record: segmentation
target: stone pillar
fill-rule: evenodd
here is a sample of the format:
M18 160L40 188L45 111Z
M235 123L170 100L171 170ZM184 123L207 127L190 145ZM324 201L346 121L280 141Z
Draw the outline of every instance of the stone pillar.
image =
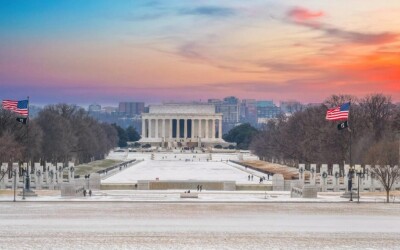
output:
M70 162L68 164L68 181L71 183L75 182L74 181L74 171L75 171L74 167L74 163Z
M310 185L315 185L316 183L316 164L310 164Z
M348 183L349 179L348 177L350 166L351 165L345 164L344 167L344 184L346 192L348 191Z
M334 184L333 191L338 192L340 188L339 177L340 179L340 172L339 165L337 164L333 164L332 172L334 180Z
M162 137L165 141L166 133L165 118L164 119L163 117L162 122Z
M327 187L328 171L328 165L326 164L322 164L320 170L320 182L322 190L322 192L326 192L327 191Z
M148 138L152 138L152 134L151 136L152 132L152 123L151 125L152 119L148 119Z
M357 186L357 190L358 188L360 193L361 192L363 191L363 187L362 183L363 179L361 178L360 177L360 176L355 173L355 177L358 177L356 178L355 179L356 183L353 183L353 186ZM353 166L355 166L356 173L357 172L363 171L362 170L362 166L358 164Z
M373 174L371 170L372 169L370 165L366 165L365 167L368 174L366 174L366 179L367 184L366 184L369 188L370 193L375 191Z
M168 120L170 121L169 125L170 124L169 132L170 132L169 136L171 140L173 137L173 119L172 118Z
M299 179L302 185L306 184L305 183L305 164L299 164Z
M191 139L194 139L194 121L196 120L192 119L191 120Z
M186 119L184 119L184 137L186 140L187 136L187 131L188 133L187 128L187 124L188 120Z
M219 121L219 136L218 134L219 139L222 139L222 118L220 118Z
M205 129L206 135L205 133L205 138L209 138L209 122L208 117L205 121Z
M145 120L142 116L142 138L143 138L147 137L145 135L146 128L145 130Z
M0 170L0 178L3 178L0 181L0 189L6 189L6 177L8 181L8 171L7 173L8 167L8 163L2 163Z
M215 131L216 133L215 127L216 123L215 125L215 119L213 119L212 122L212 137L211 137L214 141L215 137Z
M48 188L52 190L54 189L56 177L56 172L55 168L57 168L53 165L52 165L49 172L49 179L48 186L49 184Z
M158 117L155 121L155 138L159 138L159 129L158 122L159 120Z
M37 189L41 189L42 185L42 165L41 167L40 163L34 163L35 173L34 178L35 176L35 188Z
M63 183L63 168L64 164L62 163L57 163L58 169L57 168L58 179L58 183L61 183L59 184Z
M12 166L12 177L11 175L12 190L14 187L14 174L16 174L15 181L15 187L18 188L19 179L18 172L19 167L19 163L13 163Z

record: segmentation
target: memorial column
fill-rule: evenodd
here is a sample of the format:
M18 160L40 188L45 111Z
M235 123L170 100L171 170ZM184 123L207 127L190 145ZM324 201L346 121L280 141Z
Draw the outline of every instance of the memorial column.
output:
M215 131L216 133L215 127L216 123L215 125L215 119L213 119L212 122L212 134L211 138L214 139L215 139Z
M152 134L151 136L152 132L151 129L152 131L152 123L151 125L152 119L148 119L148 132L149 130L148 134L148 138L152 138Z
M194 136L194 119L191 119L191 137L193 140Z
M209 120L208 117L205 121L205 131L206 135L205 133L205 138L209 138L209 129L208 122L209 124Z
M165 128L165 118L163 118L162 121L162 136L165 141L165 134L166 136L165 130L166 126Z
M142 138L145 138L145 130L146 132L145 127L145 120L142 116Z
M220 117L219 122L219 129L218 127L219 131L219 134L218 135L219 139L222 139L222 120Z
M158 123L158 119L157 117L155 124L155 138L159 138L159 132L158 134L159 128Z

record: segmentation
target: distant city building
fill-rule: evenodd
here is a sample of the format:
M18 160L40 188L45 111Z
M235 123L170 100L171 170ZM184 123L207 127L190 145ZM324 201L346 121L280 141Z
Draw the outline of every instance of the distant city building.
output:
M143 113L145 108L144 107L144 102L121 102L119 103L118 112L120 113L129 116L139 115Z
M259 100L261 101L257 101L257 108L260 107L271 107L275 106L274 102L271 100Z
M222 101L218 99L209 99L208 102L210 104L214 104L217 113L222 113L223 117L222 118L222 126L223 130L227 132L234 127L239 124L240 120L240 106L239 99L233 96L231 96L223 99L223 101Z
M93 104L89 105L88 111L91 112L100 112L101 110L101 105L97 104Z
M105 106L107 107L103 107L102 111L109 114L114 113L112 112L117 112L118 108L117 107Z
M274 101L267 100L265 101L257 101L257 116L258 122L259 124L261 120L259 119L264 118L276 118L281 112L280 108L276 106L273 102Z
M243 123L249 123L253 126L256 126L257 124L257 101L254 99L244 99L241 101L240 108L240 122Z

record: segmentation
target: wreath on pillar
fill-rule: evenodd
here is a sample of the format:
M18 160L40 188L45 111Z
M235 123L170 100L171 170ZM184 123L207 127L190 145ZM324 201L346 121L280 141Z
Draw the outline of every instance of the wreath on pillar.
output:
M322 176L325 180L328 176L329 175L325 172L324 173L323 171Z
M312 167L310 171L313 175L315 173L315 169L313 168Z
M304 171L304 169L303 168L299 168L299 172L302 174Z
M2 169L0 172L0 177L3 177L4 176L6 172Z
M335 172L335 177L337 180L340 176L340 173L339 172Z
M42 176L41 175L41 171L39 170L37 170L36 175L38 177Z
M73 173L74 171L74 167L70 167L70 172Z

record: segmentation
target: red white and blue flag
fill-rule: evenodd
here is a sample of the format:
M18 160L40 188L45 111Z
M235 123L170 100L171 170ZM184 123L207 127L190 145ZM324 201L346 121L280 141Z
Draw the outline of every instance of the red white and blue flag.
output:
M330 109L327 110L326 116L326 120L336 121L341 120L348 120L349 115L350 103L350 102L346 103L345 103L340 106Z
M29 101L27 100L15 101L17 100L4 100L2 101L3 109L4 109L12 111L19 114L23 116L28 116L29 112L28 105L29 105Z

